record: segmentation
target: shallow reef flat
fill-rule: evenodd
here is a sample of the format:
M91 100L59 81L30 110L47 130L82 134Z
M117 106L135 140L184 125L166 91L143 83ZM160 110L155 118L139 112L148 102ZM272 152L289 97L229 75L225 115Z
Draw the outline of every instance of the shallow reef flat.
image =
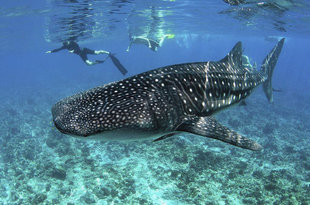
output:
M75 91L67 90L60 94L56 88L55 92L25 91L10 92L10 97L2 96L0 107L0 157L0 204L155 204L305 204L310 204L310 108L309 104L310 96L297 96L297 94L283 92L275 94L274 105L268 104L262 92L257 92L247 100L247 106L236 106L219 114L215 117L224 124L262 144L264 149L258 153L242 149L212 139L186 134L156 142L132 142L128 143L79 140L62 134L53 127L50 110L52 104L58 100L55 96L66 95ZM291 99L288 103L285 99Z

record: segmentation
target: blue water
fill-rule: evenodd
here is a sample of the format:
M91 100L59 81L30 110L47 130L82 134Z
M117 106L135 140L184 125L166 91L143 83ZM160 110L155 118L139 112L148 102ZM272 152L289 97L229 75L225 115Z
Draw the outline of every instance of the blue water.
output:
M2 2L0 9L0 195L0 204L310 204L310 104L309 57L310 37L310 6L307 0L247 1L252 3L233 6L219 0L180 1L176 0L164 1L115 1L66 0L26 1L17 0ZM237 41L242 41L245 54L259 65L281 36L287 38L273 75L273 87L282 91L274 93L274 103L269 105L260 87L247 100L247 106L236 106L215 115L221 123L259 142L265 148L259 152L245 150L212 139L186 134L157 142L106 142L81 140L62 134L54 127L50 110L53 104L65 97L90 88L126 78L158 67L180 63L223 59ZM100 65L88 66L77 56L65 50L49 54L44 52L61 47L63 41L74 36L81 46L97 50L103 49L113 53L129 71L125 77L116 69L110 59ZM130 52L126 52L129 42L129 34L143 35L147 32L155 39L157 34L163 32L170 35L156 53L143 45L132 45ZM89 56L90 60L103 59L103 56Z

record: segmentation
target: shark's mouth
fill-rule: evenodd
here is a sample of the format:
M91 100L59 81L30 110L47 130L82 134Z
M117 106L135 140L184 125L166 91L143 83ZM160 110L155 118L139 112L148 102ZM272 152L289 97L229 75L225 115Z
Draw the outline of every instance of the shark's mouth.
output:
M69 133L62 129L62 128L54 119L53 121L55 126L60 132L65 134L69 134Z

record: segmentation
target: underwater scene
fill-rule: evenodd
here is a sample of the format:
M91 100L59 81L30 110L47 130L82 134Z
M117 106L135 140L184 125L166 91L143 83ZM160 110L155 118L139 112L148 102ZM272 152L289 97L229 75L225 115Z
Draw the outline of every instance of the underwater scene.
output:
M58 0L36 0L30 1L13 0L2 2L0 8L0 205L57 204L72 205L87 204L108 205L112 204L183 205L192 204L221 205L264 204L281 205L310 205L310 60L310 2L306 0Z

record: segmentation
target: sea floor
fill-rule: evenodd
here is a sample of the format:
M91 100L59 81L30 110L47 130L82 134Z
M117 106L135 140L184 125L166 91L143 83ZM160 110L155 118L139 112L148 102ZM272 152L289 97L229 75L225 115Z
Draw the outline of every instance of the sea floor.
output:
M260 89L247 100L247 106L236 106L215 116L220 122L258 142L265 148L259 152L249 151L208 138L186 134L156 142L133 142L127 143L91 141L81 140L61 134L53 126L50 109L54 103L67 93L73 94L76 90L57 89L48 91L38 91L30 88L22 91L13 90L1 95L0 116L0 204L165 204L310 204L310 96L300 96L287 92L276 93L273 105L268 104Z

